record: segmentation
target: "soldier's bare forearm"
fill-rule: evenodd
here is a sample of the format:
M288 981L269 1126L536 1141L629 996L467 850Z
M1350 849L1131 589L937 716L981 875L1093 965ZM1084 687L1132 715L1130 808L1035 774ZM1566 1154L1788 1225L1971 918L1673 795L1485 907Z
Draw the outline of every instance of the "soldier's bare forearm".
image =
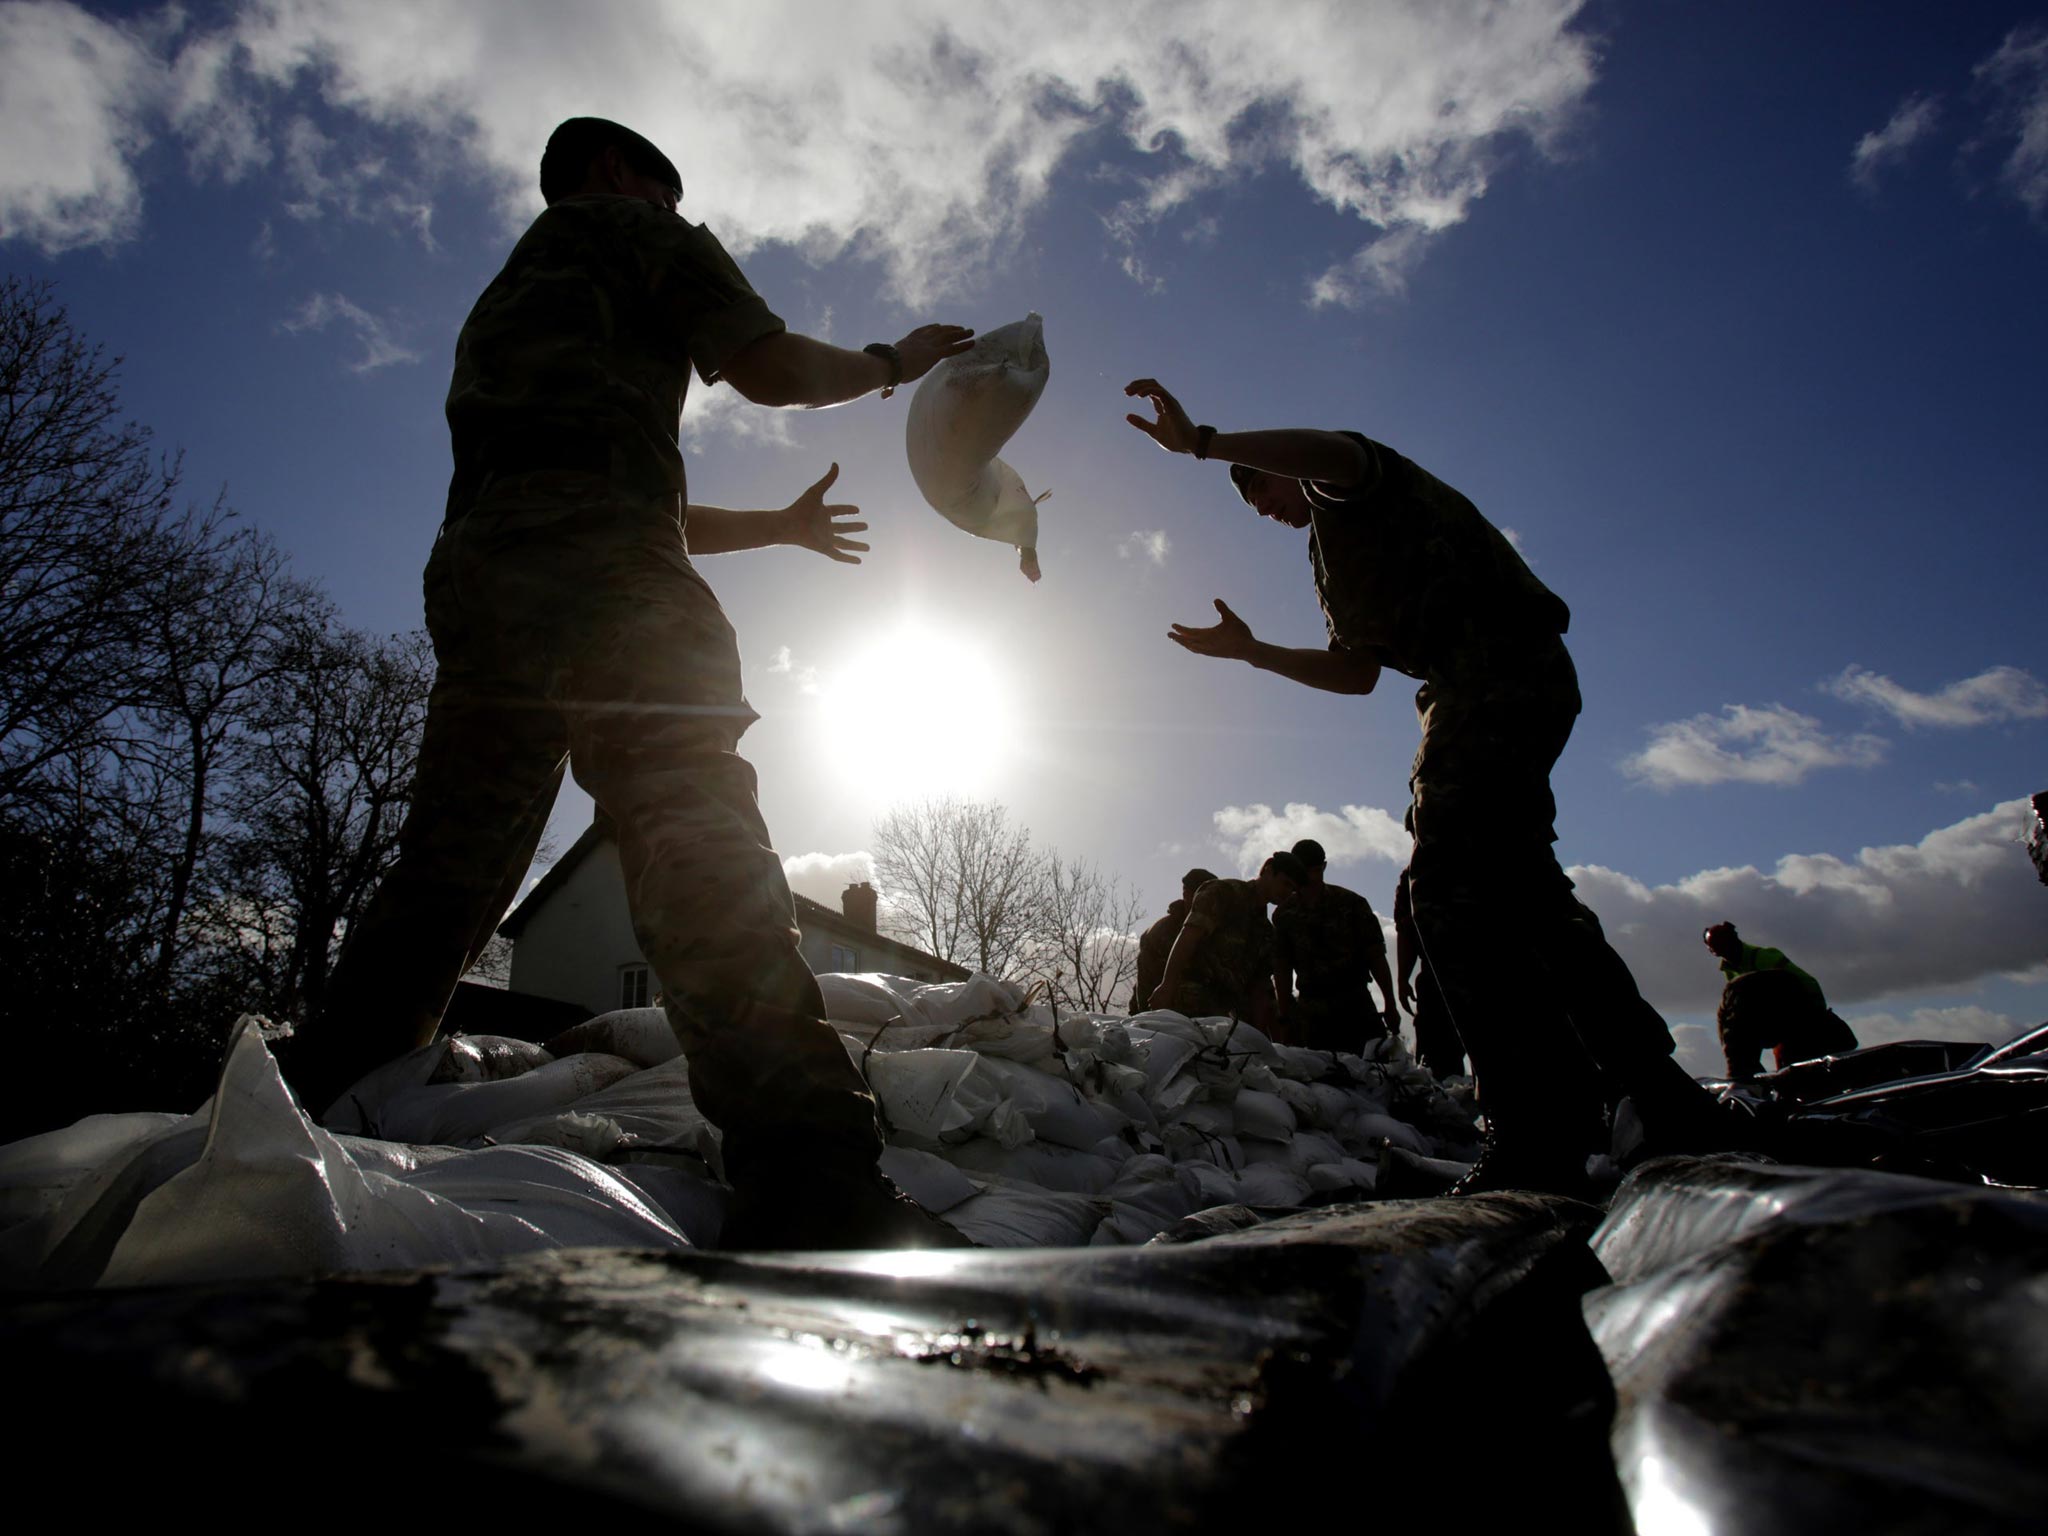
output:
M891 366L879 356L836 346L799 333L782 331L757 339L726 362L722 375L743 397L756 404L775 407L794 406L821 408L846 403L886 386L890 380Z
M1356 442L1340 433L1302 428L1215 433L1208 444L1207 459L1236 463L1290 478L1344 485L1354 485L1363 478L1368 464Z
M686 538L689 553L694 556L718 554L763 548L790 542L788 509L742 510L690 503L687 509Z
M1239 657L1254 667L1319 690L1352 695L1369 694L1375 688L1381 669L1378 663L1357 652L1276 645L1253 639Z

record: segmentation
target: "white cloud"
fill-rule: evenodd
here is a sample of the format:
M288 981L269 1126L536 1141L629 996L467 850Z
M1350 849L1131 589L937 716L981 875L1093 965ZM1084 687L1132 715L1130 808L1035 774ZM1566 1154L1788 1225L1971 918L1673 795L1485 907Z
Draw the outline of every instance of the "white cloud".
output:
M1978 83L1993 95L1993 127L2015 141L2000 174L2009 188L2036 216L2048 216L2048 29L2014 29L1995 52L1974 69Z
M1831 854L1788 854L1768 873L1749 866L1702 871L1674 884L1651 887L1603 866L1577 866L1568 871L1651 1001L1666 1011L1711 1014L1722 982L1717 967L1701 942L1701 930L1712 921L1733 920L1747 940L1779 948L1819 979L1834 1005L1973 983L1994 976L2030 979L2043 963L2044 895L2018 842L2026 821L2027 801L2016 799L1905 844L1865 848L1848 860Z
M1139 559L1162 567L1172 547L1171 540L1164 529L1154 530L1134 530L1118 547L1119 557L1126 559Z
M1329 267L1309 285L1310 305L1319 309L1330 305L1356 308L1376 293L1396 298L1405 293L1410 275L1420 266L1431 231L1417 224L1398 227L1366 244L1345 261Z
M841 910L841 896L848 885L861 882L875 883L875 873L872 855L865 851L843 854L813 852L784 858L783 869L792 891L819 902L835 911Z
M0 6L0 196L0 239L24 239L48 254L83 246L112 244L132 237L139 229L144 201L132 162L153 139L149 123L161 113L168 89L163 66L136 31L98 20L75 5L33 0Z
M1998 666L1946 686L1931 694L1919 693L1861 667L1853 665L1821 685L1823 691L1841 699L1883 710L1909 729L1919 727L1962 728L2015 720L2048 718L2048 688L2024 670L2011 666Z
M2005 1014L1976 1005L1915 1009L1903 1016L1887 1012L1843 1013L1864 1047L1902 1040L1942 1040L2002 1044L2032 1025L2023 1026Z
M1553 147L1589 93L1595 74L1594 42L1572 28L1584 0L1307 0L1263 12L1252 27L1237 0L1041 0L961 6L946 0L762 0L742 5L564 7L528 0L238 0L195 21L173 6L118 28L73 5L41 0L0 7L8 170L0 182L6 229L54 248L128 238L141 211L134 158L153 132L178 135L192 164L235 177L269 164L286 179L294 208L401 220L425 232L424 182L438 176L494 184L515 216L533 211L538 151L555 121L595 110L631 123L668 148L685 173L687 212L710 221L740 255L763 241L788 241L818 260L849 253L877 260L896 294L914 303L964 289L1021 234L1072 150L1110 138L1143 158L1126 221L1130 239L1220 184L1276 170L1372 232L1361 253L1324 287L1326 303L1401 271L1418 239L1464 220L1511 141Z
M785 645L777 648L765 669L769 675L787 677L800 693L815 694L818 690L818 670L815 665L797 663L790 647Z
M1850 165L1850 178L1867 191L1875 191L1880 171L1903 160L1910 149L1934 131L1940 116L1938 101L1934 96L1912 95L1901 104L1882 128L1863 135L1853 148Z
M317 293L308 297L294 314L281 323L284 330L294 334L324 331L337 320L353 331L362 348L362 354L348 365L351 371L361 374L394 364L417 362L422 354L395 341L387 323L339 293Z
M1377 807L1345 805L1334 811L1323 811L1305 803L1291 803L1278 811L1263 803L1240 807L1230 806L1213 813L1218 846L1233 857L1241 874L1253 873L1272 851L1289 848L1304 837L1321 842L1331 867L1378 857L1404 866L1410 857L1412 841L1398 818Z
M1832 736L1814 719L1778 704L1765 706L1727 705L1720 716L1706 714L1650 728L1650 745L1620 764L1625 774L1661 789L1735 782L1785 786L1797 784L1814 771L1832 767L1870 767L1882 760L1887 744L1873 735Z
M717 436L781 447L796 446L790 427L791 412L753 405L726 383L709 386L693 379L686 395L680 426L685 444L694 448Z

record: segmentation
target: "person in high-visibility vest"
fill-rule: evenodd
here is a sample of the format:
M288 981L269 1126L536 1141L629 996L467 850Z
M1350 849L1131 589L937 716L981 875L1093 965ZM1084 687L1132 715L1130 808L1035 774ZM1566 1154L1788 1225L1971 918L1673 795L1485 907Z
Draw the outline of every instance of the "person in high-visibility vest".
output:
M1762 1048L1772 1047L1776 1066L1859 1048L1852 1028L1829 1008L1819 982L1778 949L1743 943L1733 923L1724 921L1707 927L1702 935L1707 948L1718 958L1727 981L1716 1016L1729 1078L1753 1077L1760 1073Z

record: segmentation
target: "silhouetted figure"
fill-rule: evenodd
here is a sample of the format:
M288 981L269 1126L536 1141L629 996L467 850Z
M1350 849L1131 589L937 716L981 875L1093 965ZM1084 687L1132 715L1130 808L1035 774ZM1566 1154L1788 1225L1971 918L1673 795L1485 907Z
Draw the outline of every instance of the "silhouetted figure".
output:
M1163 975L1174 942L1181 930L1195 894L1202 885L1217 878L1213 872L1198 867L1190 870L1183 876L1181 897L1170 903L1167 913L1148 927L1140 937L1137 964L1137 975L1129 1010L1134 1014L1145 1011L1152 1006L1149 1000Z
M455 982L487 941L526 872L567 764L616 829L633 925L687 1058L695 1102L719 1129L735 1198L727 1246L886 1246L948 1235L892 1190L875 1166L882 1144L873 1101L824 1018L819 988L800 954L792 898L756 804L754 772L736 748L751 721L734 634L692 556L793 541L844 557L844 541L767 516L688 507L678 421L691 370L760 404L827 406L893 387L969 345L963 327L922 326L894 345L852 352L788 331L709 231L678 216L681 176L654 144L616 123L581 117L558 126L540 163L542 211L476 304L459 334L447 410L455 462L445 520L425 573L426 617L439 662L399 861L353 933L293 1076L315 1111L365 1070L431 1039Z
M1290 897L1307 882L1306 872L1290 853L1275 852L1253 880L1215 879L1200 885L1169 955L1165 973L1149 999L1153 1009L1173 1009L1187 1016L1232 1015L1270 1033L1275 1023L1272 928L1265 909Z
M2034 793L2031 799L2031 820L2026 841L2027 850L2042 883L2048 885L2048 791Z
M1283 1036L1289 1041L1316 1050L1359 1052L1370 1041L1399 1031L1400 1020L1380 922L1365 896L1325 881L1327 856L1319 841L1303 838L1290 849L1309 877L1306 885L1272 914L1275 942L1275 987ZM1378 984L1380 1001L1375 1005L1371 984Z
M1704 945L1719 959L1726 982L1716 1017L1729 1078L1747 1078L1761 1073L1761 1051L1772 1048L1776 1067L1859 1048L1853 1029L1828 1007L1820 983L1777 949L1743 943L1733 923L1723 921L1703 930Z
M1410 780L1416 845L1410 871L1413 911L1422 949L1476 1069L1490 1138L1487 1155L1461 1189L1526 1187L1585 1193L1587 1155L1606 1146L1605 1106L1595 1063L1637 1101L1652 1147L1662 1151L1723 1145L1734 1135L1711 1097L1673 1060L1674 1041L1556 862L1549 774L1581 706L1575 673L1562 639L1569 611L1528 569L1507 539L1463 496L1386 446L1354 433L1296 429L1224 433L1194 423L1161 384L1144 378L1126 389L1151 401L1157 419L1126 418L1168 451L1228 462L1239 495L1263 517L1308 534L1307 549L1330 640L1327 650L1264 643L1219 598L1213 627L1175 626L1170 638L1196 654L1243 661L1307 686L1345 695L1371 693L1385 667L1418 679L1422 740Z

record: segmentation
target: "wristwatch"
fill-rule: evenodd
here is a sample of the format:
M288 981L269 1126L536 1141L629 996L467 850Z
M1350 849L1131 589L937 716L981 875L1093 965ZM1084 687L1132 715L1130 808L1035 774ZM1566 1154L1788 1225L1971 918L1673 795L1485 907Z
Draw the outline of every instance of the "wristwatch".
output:
M900 351L892 344L878 342L869 344L862 349L864 353L881 358L889 367L889 377L881 393L884 398L888 397L903 379L903 367Z

